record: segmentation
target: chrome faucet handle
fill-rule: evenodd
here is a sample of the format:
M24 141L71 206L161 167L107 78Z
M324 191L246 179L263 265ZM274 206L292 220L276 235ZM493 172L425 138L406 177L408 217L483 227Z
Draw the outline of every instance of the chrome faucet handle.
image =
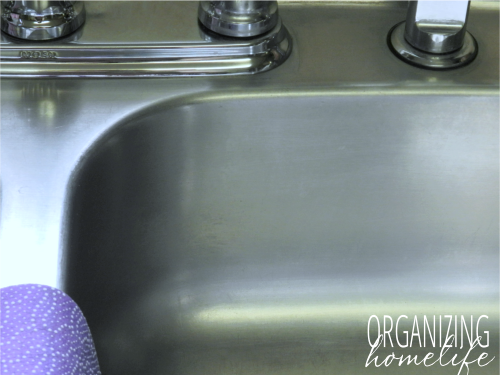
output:
M85 9L83 1L1 1L2 10L1 19L1 30L11 36L22 39L38 41L58 38L66 36L77 30L85 22Z
M426 52L438 54L445 54L460 49L463 45L466 32L466 27L470 1L410 1L407 15L405 31L405 38L413 47Z
M447 69L462 66L471 62L477 56L477 43L471 34L466 31L470 1L420 1L409 1L408 11L406 21L395 26L389 36L389 44L392 50L403 60L417 66L434 69Z
M200 1L198 16L201 23L210 30L219 34L232 37L251 37L263 34L271 30L277 25L278 19L278 10L277 1L238 1Z

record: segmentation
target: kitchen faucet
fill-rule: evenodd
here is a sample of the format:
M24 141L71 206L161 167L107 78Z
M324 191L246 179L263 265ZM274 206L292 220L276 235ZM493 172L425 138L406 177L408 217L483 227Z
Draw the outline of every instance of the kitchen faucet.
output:
M2 31L16 38L37 41L49 40L66 36L77 30L85 22L85 9L83 1L2 1L2 21L1 25Z
M477 43L471 34L466 31L470 1L409 1L406 21L401 23L394 27L389 36L389 43L394 52L402 59L416 66L437 69L444 69L458 67L470 63L477 55Z

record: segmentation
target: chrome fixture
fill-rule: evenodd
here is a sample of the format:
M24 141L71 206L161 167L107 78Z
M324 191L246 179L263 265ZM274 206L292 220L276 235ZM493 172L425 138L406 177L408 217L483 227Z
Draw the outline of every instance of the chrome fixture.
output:
M466 28L470 1L410 1L406 21L401 23L394 27L389 36L389 45L400 58L414 65L434 69L445 69L458 67L469 63L477 56L477 44L475 40Z
M198 17L201 23L210 30L219 34L234 37L251 37L263 34L273 29L277 24L279 19L277 1L200 1Z
M272 13L275 23L251 23L260 34L242 41L215 33L201 26L196 17L198 10L198 2L153 2L146 8L142 2L122 2L118 8L114 2L87 2L86 7L87 19L83 28L63 39L35 42L11 38L24 32L20 27L18 34L10 32L18 30L9 27L8 34L2 33L0 44L1 76L6 77L163 77L254 74L270 70L280 65L290 56L293 40L277 15L276 4L259 5L253 4L255 10ZM136 29L128 27L136 24L138 20L148 20L148 29ZM73 3L73 9L83 12L83 2L48 2L53 3ZM30 31L31 37L50 33L38 27L38 31ZM172 7L183 5L183 13L171 13ZM264 2L235 2L245 10L245 3L268 3ZM39 2L5 2L12 8L12 3L43 3ZM102 24L102 14L106 14L106 28ZM170 28L174 25L182 26L181 31L177 28ZM2 19L2 28L7 25Z
M77 30L85 22L85 9L83 1L2 1L1 29L6 33L16 38L37 41L53 39L66 36Z

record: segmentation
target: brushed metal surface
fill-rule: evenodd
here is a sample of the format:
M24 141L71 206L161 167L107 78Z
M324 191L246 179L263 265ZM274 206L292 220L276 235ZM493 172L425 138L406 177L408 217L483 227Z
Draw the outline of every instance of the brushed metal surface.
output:
M284 98L246 98L233 93L211 102L188 101L177 108L162 103L136 115L112 130L88 155L74 178L68 215L66 290L78 301L93 330L103 372L111 373L374 373L363 366L367 355L366 324L370 314L440 315L453 310L459 314L488 315L493 334L492 341L497 341L498 300L498 100L491 96L356 96L291 94ZM419 368L395 368L388 372L415 373ZM498 370L498 363L493 363L481 373ZM437 366L430 373L456 370Z
M370 316L459 315L489 315L481 329L489 331L491 363L484 367L471 365L471 374L498 373L499 275L498 215L499 139L498 8L471 5L468 27L480 46L477 58L467 67L439 73L406 65L392 54L386 43L388 30L406 16L406 2L359 4L280 4L280 12L294 38L294 50L283 66L261 75L220 78L1 80L2 127L1 158L2 170L0 236L1 286L32 282L58 286L70 294L82 308L93 334L103 373L458 373L458 367L391 366L364 368L368 356L367 325ZM424 356L429 347L415 347L405 354Z

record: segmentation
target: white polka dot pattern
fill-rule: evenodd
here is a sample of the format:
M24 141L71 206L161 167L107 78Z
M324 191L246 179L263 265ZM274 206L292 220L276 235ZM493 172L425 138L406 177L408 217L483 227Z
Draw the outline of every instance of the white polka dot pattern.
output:
M87 374L100 374L95 348L87 323L80 309L72 299L61 291L47 286L30 284L7 287L0 290L0 374L11 375L32 374L66 374L70 375Z

